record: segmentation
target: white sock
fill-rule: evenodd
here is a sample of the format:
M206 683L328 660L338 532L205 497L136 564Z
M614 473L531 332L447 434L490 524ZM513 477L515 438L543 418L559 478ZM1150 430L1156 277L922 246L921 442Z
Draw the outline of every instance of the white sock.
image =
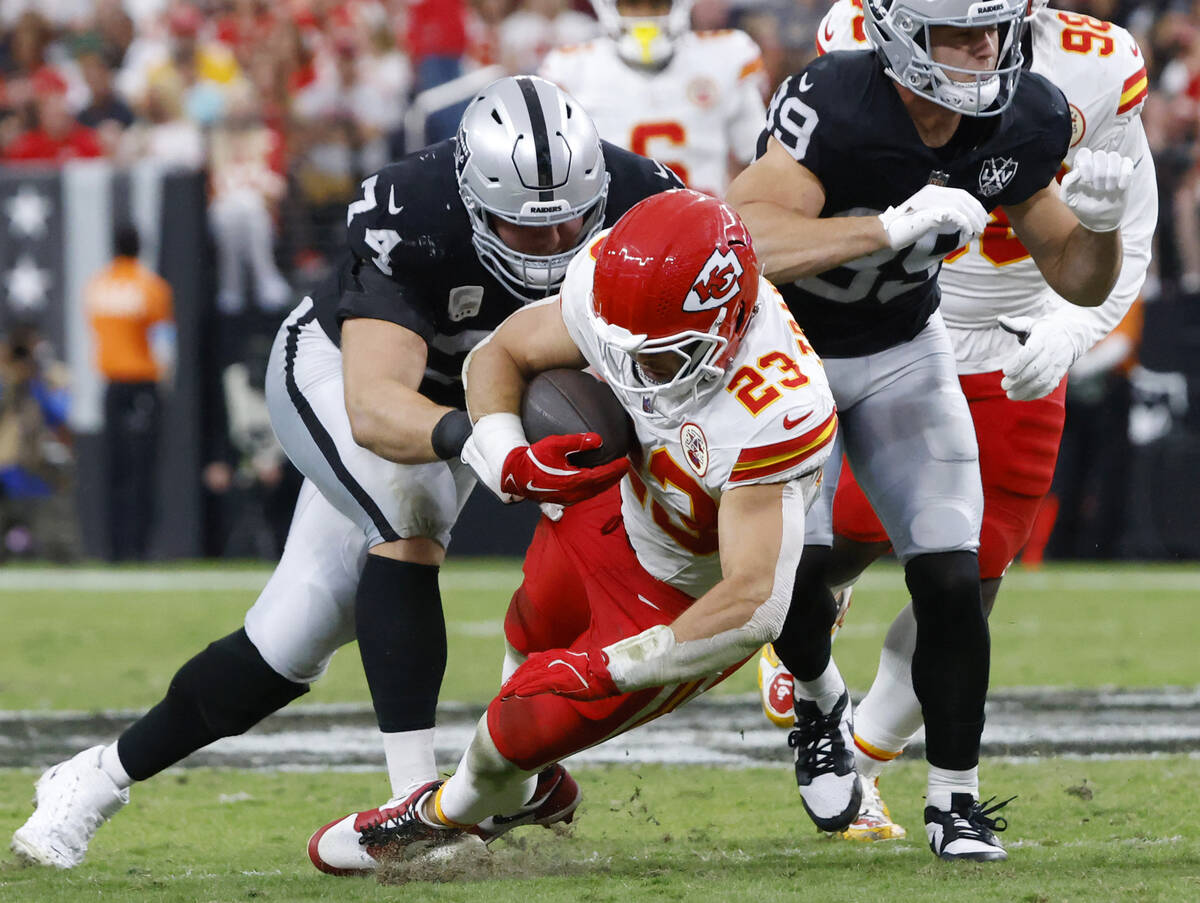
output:
M537 775L524 772L500 755L489 733L485 713L477 726L475 736L465 752L454 774L443 786L440 799L441 815L455 823L473 825L492 815L516 813L530 800L536 791Z
M125 789L131 786L134 781L128 774L120 760L117 748L118 744L115 740L101 751L99 763L100 767L119 789Z
M967 793L978 800L978 766L965 770L954 770L944 769L930 765L929 770L926 799L927 804L943 810L949 810L951 806L951 795L957 793Z
M822 712L828 715L846 689L844 681L832 657L824 672L814 680L802 682L796 678L794 685L794 695L796 699L804 701L815 701Z
M437 771L434 748L434 728L421 730L389 733L382 734L384 748L393 799L403 799L419 786L437 778Z
M922 712L911 682L911 657L915 647L916 623L910 605L900 612L890 628L881 651L877 675L867 696L855 707L854 732L856 740L880 755L871 755L856 745L856 759L860 774L875 778L887 762L899 755L922 724Z

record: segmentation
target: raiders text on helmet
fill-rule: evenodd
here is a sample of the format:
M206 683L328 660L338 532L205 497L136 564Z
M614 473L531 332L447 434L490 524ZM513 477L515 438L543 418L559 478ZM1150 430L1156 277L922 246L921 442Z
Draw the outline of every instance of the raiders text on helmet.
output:
M517 296L531 300L554 293L560 284L571 257L601 228L609 181L599 136L590 118L571 97L544 79L528 76L503 78L484 88L464 112L457 135L456 166L460 194L471 220L474 248L484 266ZM494 230L489 216L520 226L552 226L585 217L576 246L549 256L525 254L508 247Z

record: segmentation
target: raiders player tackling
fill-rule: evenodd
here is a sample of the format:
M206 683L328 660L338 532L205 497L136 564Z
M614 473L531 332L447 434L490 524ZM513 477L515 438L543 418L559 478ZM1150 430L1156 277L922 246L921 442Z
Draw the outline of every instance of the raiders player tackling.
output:
M750 237L730 207L697 192L678 190L646 199L572 261L559 300L532 305L516 314L472 354L467 367L467 399L476 428L462 455L491 490L507 500L514 491L542 502L571 503L557 523L543 517L525 560L525 581L513 596L506 622L506 682L489 706L452 778L424 785L366 836L369 851L421 856L434 846L440 861L451 854L445 847L477 847L515 826L569 821L580 799L579 788L557 761L669 711L721 681L755 650L755 637L775 635L782 623L803 542L804 521L838 422L824 372L773 286L760 277ZM545 368L589 366L603 377L633 420L638 442L621 485L595 496L590 474L559 469L552 437L529 445L516 412L527 380ZM817 818L856 781L828 770L803 792ZM835 719L825 722L821 739L827 745L843 728Z
M95 830L128 801L129 788L221 737L240 733L309 690L337 648L357 638L385 749L393 797L435 777L433 718L448 653L437 576L454 521L475 480L457 456L469 432L460 377L462 361L475 343L526 302L556 292L573 253L640 199L681 185L664 166L602 142L586 113L573 99L542 79L503 78L482 90L463 116L457 138L420 150L370 176L347 212L349 250L339 268L293 311L279 330L265 381L272 424L286 453L306 476L281 561L239 630L211 644L178 669L163 700L107 746L91 748L47 771L37 783L37 810L13 837L13 850L25 861L68 869L82 861ZM357 840L354 816L345 828Z
M1022 72L1021 37L1025 0L868 0L864 5L875 51L828 54L785 82L772 101L758 159L732 183L728 196L751 230L765 267L824 360L843 424L838 440L902 560L917 622L912 681L924 715L930 769L925 816L931 848L940 858L1003 859L1007 856L992 830L999 825L978 803L978 755L988 677L988 632L981 602L977 550L982 507L977 445L938 302L936 278L941 258L983 232L989 210L1003 204L1013 227L1051 287L1071 303L1094 307L1106 299L1121 265L1119 226L1133 163L1114 151L1079 156L1060 193L1054 177L1071 141L1070 113L1062 94L1041 76ZM809 646L828 643L836 609L828 587L842 565L832 557L832 501L841 462L836 451L808 523L805 552L797 578L796 600L819 600L819 604L794 604L775 648L783 662L814 659ZM798 729L822 676L794 670Z

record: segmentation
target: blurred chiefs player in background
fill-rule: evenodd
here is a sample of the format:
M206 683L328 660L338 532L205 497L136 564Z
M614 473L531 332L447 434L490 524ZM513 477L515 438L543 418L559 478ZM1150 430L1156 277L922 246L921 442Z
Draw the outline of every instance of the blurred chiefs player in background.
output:
M753 159L756 141L765 121L766 76L759 49L750 36L739 30L690 31L691 0L592 0L606 37L552 51L544 60L539 74L571 93L592 116L602 137L637 153L663 161L691 188L720 196L735 174Z
M981 237L946 257L939 278L941 308L955 351L961 384L970 406L979 446L985 505L979 551L983 603L989 614L1005 571L1027 541L1036 515L1050 487L1063 429L1067 371L1076 360L1116 328L1138 296L1149 264L1157 211L1155 170L1140 116L1148 91L1145 62L1133 37L1123 28L1088 16L1047 8L1045 0L1032 0L1022 49L1029 69L1048 78L1067 96L1074 130L1062 173L1072 169L1080 152L1116 151L1136 162L1120 227L1124 256L1117 283L1102 306L1086 308L1068 304L1050 289L999 207ZM859 818L843 834L854 839L881 840L906 836L903 828L893 822L878 793L877 779L887 763L899 755L922 723L922 712L912 687L911 664L916 628L910 604L897 616L886 637L875 683L855 712L855 753L864 796ZM835 545L858 553L855 570L833 577L840 585L850 584L867 565L888 550L890 541L849 469L843 467L834 510ZM819 53L870 50L861 0L838 0L823 20L816 39ZM792 679L768 645L759 664L764 708L772 722L791 727ZM842 597L843 612L850 599L848 586Z

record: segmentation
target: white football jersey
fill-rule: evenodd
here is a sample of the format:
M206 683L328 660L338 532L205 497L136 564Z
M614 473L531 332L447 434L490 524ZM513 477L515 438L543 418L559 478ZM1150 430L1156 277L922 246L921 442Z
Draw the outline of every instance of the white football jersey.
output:
M1153 162L1139 116L1149 90L1145 62L1134 38L1123 28L1084 15L1043 8L1031 19L1032 71L1049 79L1065 94L1072 115L1073 135L1062 173L1068 172L1079 147L1118 151L1137 163L1121 228L1124 256L1121 273L1111 295L1101 307L1075 311L1082 326L1086 321L1089 346L1104 337L1120 321L1139 292L1149 264L1152 237L1157 218L1157 195ZM1042 317L1068 304L1051 290L998 207L980 239L946 256L939 278L943 314L954 344L960 373L981 373L999 370L1017 350L1017 339L997 326L997 315ZM869 48L864 28L861 0L838 0L822 21L817 40L818 52Z
M538 73L573 95L593 118L601 137L636 153L657 159L675 171L688 187L721 197L728 185L730 157L746 165L754 159L756 141L765 121L765 72L758 47L748 35L738 29L707 32L689 32L679 40L670 62L660 71L642 71L627 64L618 56L614 42L606 38L555 50L547 55Z
M670 427L630 408L640 447L629 456L634 465L621 484L623 521L641 565L652 575L697 598L722 579L718 542L718 510L722 492L746 485L803 480L806 501L811 504L819 485L821 466L830 453L837 426L835 406L819 357L812 351L773 285L761 278L757 311L720 388L708 395L678 423ZM591 257L599 238L573 260L560 292L562 316L572 337L596 372L601 372L602 345L589 320L595 259Z

